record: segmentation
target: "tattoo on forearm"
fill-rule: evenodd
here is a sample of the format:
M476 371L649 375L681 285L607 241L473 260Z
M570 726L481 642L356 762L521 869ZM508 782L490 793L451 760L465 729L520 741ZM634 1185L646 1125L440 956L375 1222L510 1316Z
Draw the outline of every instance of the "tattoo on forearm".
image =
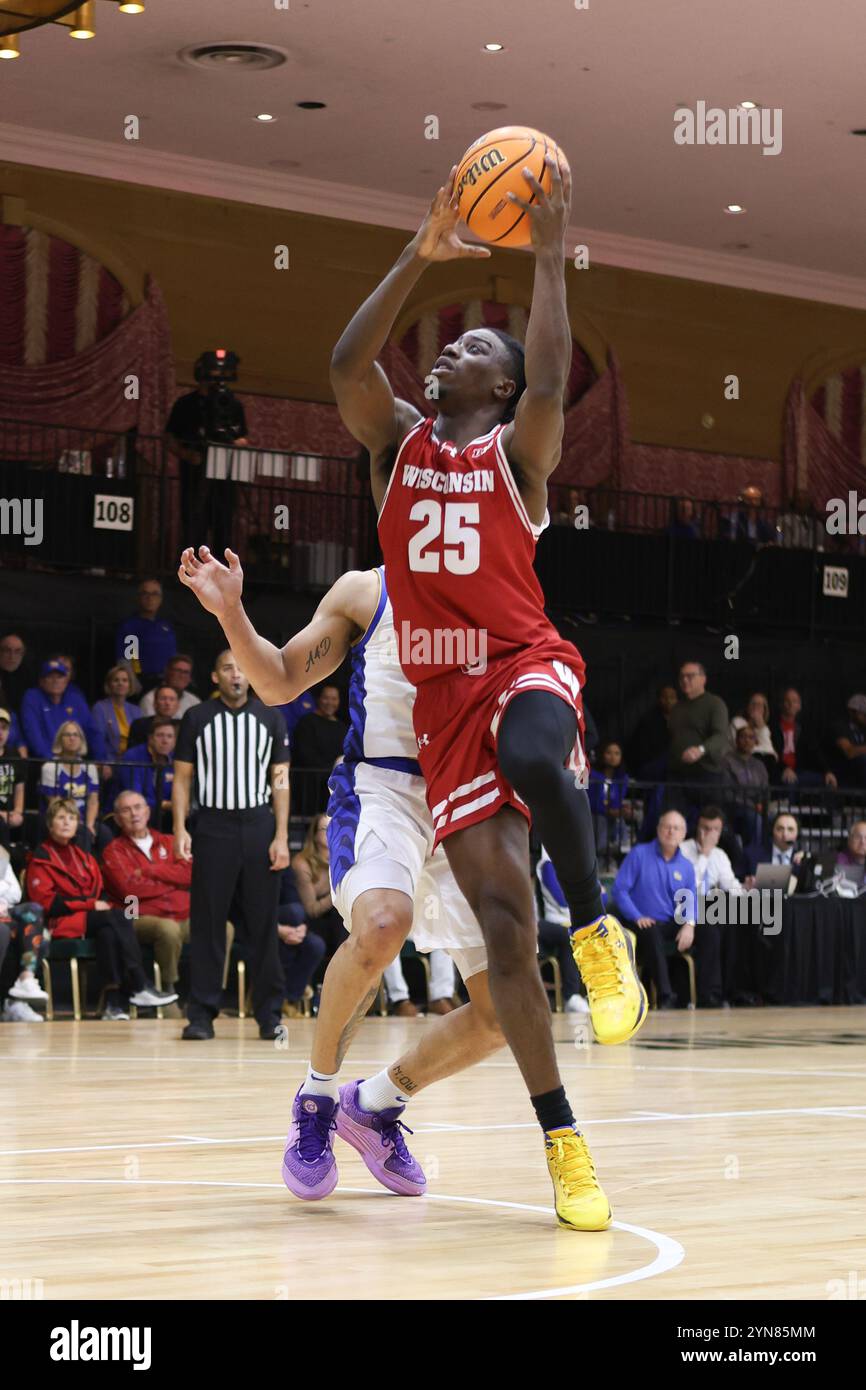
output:
M389 1074L401 1091L407 1094L411 1094L417 1087L418 1083L414 1082L400 1066L399 1063L395 1063L389 1070Z
M305 669L308 673L315 662L323 657L329 652L331 645L331 639L326 635L308 654Z
M350 1043L358 1027L372 1005L378 993L379 987L379 980L371 988L356 1009L340 1034L336 1049L336 1059L337 1069L341 1066Z

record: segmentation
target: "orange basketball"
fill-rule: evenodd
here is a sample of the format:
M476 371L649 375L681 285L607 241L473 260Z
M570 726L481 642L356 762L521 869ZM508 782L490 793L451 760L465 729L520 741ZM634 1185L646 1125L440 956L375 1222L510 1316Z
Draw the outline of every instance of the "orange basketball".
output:
M526 247L531 243L530 223L526 211L506 196L510 190L525 201L534 203L535 197L521 171L525 166L530 169L546 193L550 192L551 176L544 163L545 153L558 154L564 167L568 167L564 154L551 138L534 129L520 126L498 128L484 135L469 147L458 166L456 178L460 216L476 237L493 246Z

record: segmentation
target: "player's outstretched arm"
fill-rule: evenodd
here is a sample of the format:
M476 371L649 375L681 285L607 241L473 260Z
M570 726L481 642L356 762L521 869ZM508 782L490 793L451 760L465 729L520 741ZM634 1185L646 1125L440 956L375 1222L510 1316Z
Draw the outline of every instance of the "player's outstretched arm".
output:
M527 489L545 492L540 499L542 511L546 500L546 481L559 462L563 429L563 399L571 363L572 342L567 310L564 268L564 242L570 208L571 178L569 170L548 154L546 161L551 173L552 188L549 197L527 169L523 173L537 200L532 205L510 193L511 199L526 210L531 222L533 252L535 256L534 286L525 342L526 388L516 408L514 421L506 426L501 443Z
M445 185L439 189L420 228L381 283L355 313L333 350L330 367L331 382L341 417L349 430L370 452L374 498L379 506L388 476L382 477L379 462L423 416L408 402L395 398L384 372L376 360L386 344L407 297L429 262L466 257L488 257L489 249L461 241L456 231L458 216L454 166Z
M340 577L324 597L310 623L281 649L256 632L244 609L242 599L243 573L238 555L226 549L227 564L223 564L203 545L196 556L193 547L183 551L178 572L179 580L195 594L202 606L216 617L239 664L264 704L275 705L289 702L340 666L352 642L366 630L365 603L369 606L369 596L376 594L378 582L374 573L351 572Z

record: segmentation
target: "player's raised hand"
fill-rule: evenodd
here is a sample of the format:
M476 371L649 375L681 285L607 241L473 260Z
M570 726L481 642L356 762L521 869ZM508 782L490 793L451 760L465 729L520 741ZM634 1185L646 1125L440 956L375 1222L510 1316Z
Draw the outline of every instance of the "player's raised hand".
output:
M240 601L243 587L243 573L239 557L228 548L225 552L228 564L221 563L206 546L201 546L196 557L195 547L189 547L182 552L178 573L180 582L192 590L204 608L218 618Z
M548 152L545 157L545 163L551 174L551 189L549 194L545 193L542 187L529 168L522 169L523 176L536 199L531 203L509 191L507 196L517 205L525 210L530 220L533 253L548 249L562 250L570 213L572 181L569 166Z
M431 203L430 208L414 240L418 256L425 261L443 261L460 258L488 258L491 254L489 248L473 243L465 242L458 236L456 228L459 220L458 201L455 187L457 166L453 166L446 184L440 188Z

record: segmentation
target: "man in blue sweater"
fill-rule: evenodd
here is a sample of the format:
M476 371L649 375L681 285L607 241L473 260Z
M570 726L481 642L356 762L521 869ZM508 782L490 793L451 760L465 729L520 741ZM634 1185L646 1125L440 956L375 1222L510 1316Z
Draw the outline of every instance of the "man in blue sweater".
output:
M23 696L21 706L21 725L25 743L31 757L51 759L54 739L61 724L73 719L81 726L86 739L88 756L97 760L104 758L106 753L103 739L95 727L87 702L77 687L70 686L70 670L59 658L51 658L40 666L38 686L28 689Z
M637 955L646 980L656 984L658 1009L675 1008L676 1000L672 990L665 951L665 942L674 939L680 952L689 950L695 942L696 881L694 867L679 849L686 835L686 821L679 811L669 810L660 817L655 841L635 845L624 858L612 890L622 924L637 931L638 939ZM686 921L675 895L684 889L691 893Z

